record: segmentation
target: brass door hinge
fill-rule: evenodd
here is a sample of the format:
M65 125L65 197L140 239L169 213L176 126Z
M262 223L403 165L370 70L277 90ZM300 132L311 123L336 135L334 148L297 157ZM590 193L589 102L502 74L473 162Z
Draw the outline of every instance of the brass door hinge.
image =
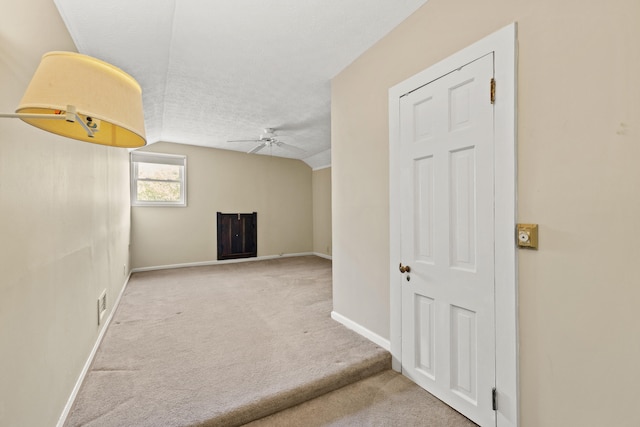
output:
M495 104L495 98L496 86L496 82L494 78L492 78L490 84L490 98L491 104Z

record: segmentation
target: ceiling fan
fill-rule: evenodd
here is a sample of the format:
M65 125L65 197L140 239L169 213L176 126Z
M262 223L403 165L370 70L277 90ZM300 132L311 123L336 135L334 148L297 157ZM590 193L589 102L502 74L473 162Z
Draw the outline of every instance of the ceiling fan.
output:
M266 147L271 148L275 146L282 148L296 155L301 155L305 153L305 151L299 148L286 143L278 139L274 128L264 128L262 133L258 139L234 140L230 140L227 142L252 142L259 143L247 153L251 154L256 153Z

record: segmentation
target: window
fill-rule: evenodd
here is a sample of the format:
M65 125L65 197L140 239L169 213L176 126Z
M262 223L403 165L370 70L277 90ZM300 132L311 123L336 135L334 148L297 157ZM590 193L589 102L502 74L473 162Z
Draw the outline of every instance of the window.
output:
M180 155L173 155L136 151L132 151L131 156L131 205L136 206L186 206L186 156Z

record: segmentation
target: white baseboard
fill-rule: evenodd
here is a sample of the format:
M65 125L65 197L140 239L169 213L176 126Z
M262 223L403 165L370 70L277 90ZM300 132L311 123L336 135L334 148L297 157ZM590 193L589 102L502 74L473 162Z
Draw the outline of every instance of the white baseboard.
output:
M331 315L332 319L333 319L366 338L388 351L390 351L390 341L386 339L353 321L345 317L334 311L332 311Z
M113 305L110 313L103 325L100 331L95 343L83 368L78 378L70 396L56 425L58 427L63 427L64 423L65 423L72 406L76 398L81 386L92 363L103 338L114 315L120 302L122 296L129 282L131 275L131 271L125 280L124 284L116 300Z
M316 252L313 252L313 256L314 254L315 256L330 260L332 260L332 256L330 255L325 254Z
M221 264L239 263L246 262L250 262L274 259L291 257L310 256L314 255L320 257L327 258L327 255L311 252L305 252L301 253L274 255L246 258L242 258L226 260L218 260L198 262L167 265L146 267L133 268L131 273L159 270L179 268L216 265Z

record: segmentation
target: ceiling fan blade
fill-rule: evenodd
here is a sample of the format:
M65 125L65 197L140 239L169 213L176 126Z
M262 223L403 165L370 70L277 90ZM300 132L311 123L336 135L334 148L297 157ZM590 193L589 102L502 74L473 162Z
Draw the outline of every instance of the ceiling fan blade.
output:
M229 140L226 142L261 142L261 140L257 139L248 139L244 140Z
M305 154L305 151L299 148L283 142L279 141L278 141L277 145L282 148L292 153L299 155Z
M265 144L261 144L251 149L253 150L248 151L248 154L251 154L256 153L262 149L266 146Z

